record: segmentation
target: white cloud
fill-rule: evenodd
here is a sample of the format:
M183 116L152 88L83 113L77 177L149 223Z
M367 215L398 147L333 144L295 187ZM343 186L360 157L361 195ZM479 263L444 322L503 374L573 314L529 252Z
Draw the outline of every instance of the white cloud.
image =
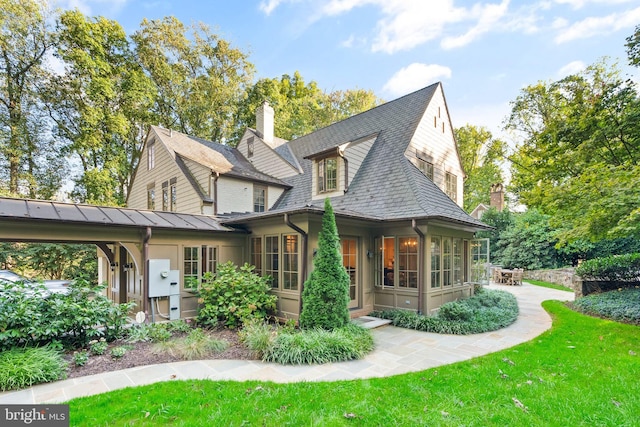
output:
M433 64L413 63L408 66L397 71L387 82L383 87L383 91L391 96L400 96L412 92L444 78L450 78L452 73L450 68L441 65Z
M575 40L592 37L599 35L609 34L622 29L635 27L640 20L640 7L625 12L615 13L601 17L590 17L562 29L555 39L558 44Z
M494 28L497 22L504 17L507 12L509 0L503 0L501 4L490 4L483 7L477 4L472 8L471 14L479 20L476 25L470 29L465 34L455 37L447 37L442 40L441 46L445 49L457 48L467 45L480 36Z
M58 0L54 2L54 6L64 9L77 9L84 14L91 17L94 13L92 7L96 6L102 9L104 6L108 6L111 12L117 12L123 8L129 0Z
M573 61L561 67L557 73L558 78L563 78L567 76L576 74L582 71L586 68L586 64L581 61Z
M620 3L626 3L631 0L555 0L555 3L561 4L565 4L570 5L574 9L579 9L583 7L589 3L603 3L607 4Z
M259 4L259 9L267 15L269 15L284 1L282 0L269 0L267 1L261 1L260 6Z

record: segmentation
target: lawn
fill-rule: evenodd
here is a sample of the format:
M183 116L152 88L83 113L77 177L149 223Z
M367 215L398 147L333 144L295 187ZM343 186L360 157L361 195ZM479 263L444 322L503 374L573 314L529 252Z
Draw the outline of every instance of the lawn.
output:
M548 282L535 280L525 279L525 282L529 283L533 285L559 290L571 292L574 292L574 290L565 286L552 283Z
M323 426L350 425L364 426L411 425L454 425L481 426L492 425L561 426L636 426L640 409L640 394L636 392L640 369L640 328L587 316L572 311L556 300L543 303L554 319L552 328L534 340L503 351L464 362L415 373L385 378L341 382L280 384L260 382L174 381L127 389L70 401L71 426L154 425L194 426L211 425L239 426L244 425L276 426L295 425Z

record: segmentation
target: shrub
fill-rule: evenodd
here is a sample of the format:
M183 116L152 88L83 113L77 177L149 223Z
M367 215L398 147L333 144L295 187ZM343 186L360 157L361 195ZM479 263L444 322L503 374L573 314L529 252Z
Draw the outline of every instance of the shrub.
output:
M470 298L456 302L443 304L438 314L431 316L424 316L412 311L404 310L375 311L370 314L373 316L392 320L392 324L396 326L428 332L447 334L472 334L493 331L510 325L518 318L518 307L516 298L510 293L503 291L485 289L480 293Z
M318 364L352 360L361 358L373 349L374 345L373 338L370 331L359 326L350 323L342 327L329 331L322 329L308 329L291 331L280 330L262 356L263 361L285 364Z
M79 280L69 286L69 294L49 293L44 285L31 286L27 288L21 284L0 284L0 350L14 347L43 345L56 340L68 347L83 347L91 340L102 336L110 341L122 336L129 312L135 303L116 304L100 293L104 286L90 287L87 282Z
M621 281L635 281L640 280L640 253L633 253L635 254L616 255L584 261L581 265L576 268L576 273L584 279L589 279L618 282Z
M325 211L322 218L322 228L319 236L318 251L314 260L314 268L304 285L302 296L302 310L299 317L300 327L306 329L321 328L327 330L331 330L345 326L350 322L349 309L348 310L350 278L344 267L339 248L339 239L332 207L328 197L325 201Z
M187 336L180 338L156 344L154 348L154 352L168 352L174 356L189 360L201 358L212 352L220 352L225 350L229 344L226 341L213 338L200 328L190 330Z
M89 356L88 352L83 350L84 351L74 352L73 357L74 364L77 366L84 366L88 360Z
M116 346L118 347L114 347L110 350L110 354L112 358L117 359L122 358L126 353L129 349L128 347L124 346Z
M0 390L3 391L25 388L39 383L55 381L64 378L66 374L66 363L58 350L48 346L38 347L14 348L0 353Z
M92 354L97 355L102 355L107 350L108 344L104 339L99 339L101 340L94 340L89 343L90 351Z
M270 289L267 278L259 276L253 273L254 267L246 264L238 269L231 261L218 266L218 270L214 277L209 273L205 274L204 280L200 292L200 301L202 305L199 310L197 320L199 324L209 327L216 327L220 322L230 327L236 327L252 318L265 319L270 312L275 309L277 297L269 293Z
M597 294L593 294L580 298L573 302L573 305L577 310L586 314L599 316L617 321L640 325L640 289L636 288L628 288Z

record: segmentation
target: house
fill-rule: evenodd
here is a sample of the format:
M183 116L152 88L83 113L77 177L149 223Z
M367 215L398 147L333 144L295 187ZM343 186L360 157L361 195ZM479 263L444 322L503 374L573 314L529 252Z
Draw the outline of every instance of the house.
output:
M473 291L474 233L489 227L463 211L463 172L441 83L437 83L288 142L274 135L274 111L266 102L258 109L256 129L247 129L235 148L154 126L149 131L127 202L128 209L214 218L220 225L219 231L198 233L177 231L149 239L141 262L140 245L122 255L124 264L164 261L163 268L176 272L179 288L171 299L145 293L145 286L154 287L155 273L150 271L144 283L139 275L130 280L142 282L143 299L151 295L150 309L163 313L178 308L182 317L195 315L198 304L195 291L203 272L214 271L218 262L253 263L258 274L271 276L272 292L278 296L278 315L294 318L300 313L302 288L311 269L318 242L324 199L330 198L335 212L344 265L351 278L350 303L353 317L377 309L404 308L430 314L446 302L470 296Z
M473 218L481 219L485 212L487 212L490 208L494 208L500 213L504 208L504 186L500 183L496 183L491 185L490 194L490 202L489 206L483 203L479 203L470 214Z

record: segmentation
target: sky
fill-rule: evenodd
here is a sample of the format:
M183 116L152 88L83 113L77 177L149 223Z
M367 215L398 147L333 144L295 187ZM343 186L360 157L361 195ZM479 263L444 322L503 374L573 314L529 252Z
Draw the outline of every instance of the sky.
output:
M542 0L538 1L494 0L488 1L428 0L58 0L57 5L65 9L77 8L88 16L101 16L118 21L129 34L135 33L144 17L150 20L172 15L186 24L203 22L235 47L249 54L249 59L256 67L256 78L276 78L299 71L306 83L314 80L323 91L357 89L371 90L379 97L388 101L436 82L442 82L453 124L457 128L467 124L486 127L496 136L508 140L509 136L502 131L504 120L510 112L510 104L526 86L542 81L556 81L606 57L610 63L617 62L623 73L637 79L638 70L627 66L625 40L640 22L640 0Z

